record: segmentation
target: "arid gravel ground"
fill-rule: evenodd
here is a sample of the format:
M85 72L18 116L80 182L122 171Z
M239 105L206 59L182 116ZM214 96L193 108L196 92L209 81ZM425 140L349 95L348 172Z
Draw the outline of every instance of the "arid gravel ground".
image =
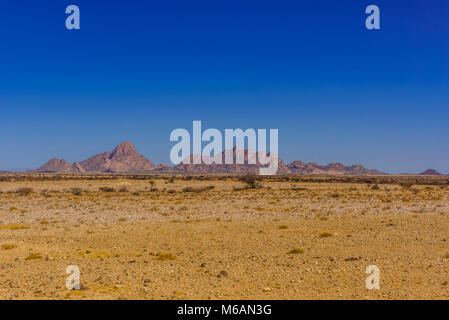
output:
M405 188L395 184L378 186L361 183L321 183L263 182L263 189L244 189L241 182L229 179L207 181L155 180L153 186L146 180L122 180L35 181L0 181L0 299L416 299L449 299L449 187L420 185ZM68 265L78 265L83 286L82 290L68 290L65 285ZM375 264L380 270L380 290L367 290L365 286L366 268Z

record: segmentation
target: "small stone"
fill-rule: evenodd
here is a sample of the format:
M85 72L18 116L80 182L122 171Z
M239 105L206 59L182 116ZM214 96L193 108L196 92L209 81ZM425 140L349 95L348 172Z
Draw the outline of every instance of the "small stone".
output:
M221 270L217 276L218 278L227 277L228 275L227 271L223 270Z

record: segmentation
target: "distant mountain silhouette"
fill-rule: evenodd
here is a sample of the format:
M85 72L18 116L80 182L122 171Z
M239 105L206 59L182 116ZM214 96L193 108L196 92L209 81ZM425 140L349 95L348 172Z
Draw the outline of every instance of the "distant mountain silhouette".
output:
M204 174L211 173L222 173L245 174L258 174L261 167L266 167L269 165L263 165L258 161L259 157L257 157L255 152L247 149L241 149L239 150L235 147L231 150L233 162L232 164L225 164L225 150L216 156L212 157L207 157L210 161L215 160L221 160L221 164L208 164L204 163L202 158L200 164L194 164L193 162L195 155L190 155L189 160L190 164L181 163L174 167L176 169L183 172L194 173L200 173ZM278 158L278 167L277 174L286 174L290 173L289 169L282 160L283 159ZM237 154L239 151L243 153L244 163L242 164L237 164ZM252 159L255 164L249 164L248 159ZM259 151L258 155L263 155L265 154ZM268 152L268 157L271 155Z
M73 165L67 162L63 159L59 160L59 159L54 158L50 160L47 163L35 170L30 170L32 171L42 173L78 173L85 172L78 166L80 165L76 163Z
M442 176L444 175L439 172L433 169L429 169L419 174L420 175L429 175Z
M262 166L258 161L259 157L263 153L256 153L247 149L243 150L244 164L236 164L237 152L237 147L232 149L233 164L225 164L225 151L214 157L209 157L209 160L221 158L222 164L208 164L204 163L202 158L199 164L193 164L194 155L190 155L190 164L181 163L172 167L165 164L155 165L149 160L137 152L134 146L131 142L127 141L120 144L111 152L106 152L95 155L85 160L71 164L63 159L60 160L55 158L35 170L30 170L30 172L46 173L73 173L96 172L126 173L141 172L168 173L188 173L207 174L211 173L236 174L257 174ZM333 163L326 165L319 165L316 163L307 163L297 160L287 165L281 158L278 158L278 169L277 174L325 175L379 175L385 173L372 169L367 169L360 164L349 166L339 163ZM427 170L421 174L441 175L434 170ZM256 164L248 164L248 159L254 159Z
M339 175L377 175L386 174L377 170L367 169L359 164L351 166L346 166L340 163L332 163L325 166L321 166L316 163L305 163L301 161L294 161L287 166L291 173L296 174L316 174Z

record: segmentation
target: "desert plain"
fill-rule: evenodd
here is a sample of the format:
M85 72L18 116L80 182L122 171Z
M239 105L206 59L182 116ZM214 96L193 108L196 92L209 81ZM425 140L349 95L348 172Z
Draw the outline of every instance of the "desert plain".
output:
M449 178L428 178L416 181L409 177L390 177L386 180L366 179L306 179L287 177L257 180L253 186L239 176L157 176L151 177L103 175L0 175L0 299L449 299ZM81 290L66 289L66 268L72 264L80 269ZM369 290L365 286L366 267L376 265L380 272L380 288Z

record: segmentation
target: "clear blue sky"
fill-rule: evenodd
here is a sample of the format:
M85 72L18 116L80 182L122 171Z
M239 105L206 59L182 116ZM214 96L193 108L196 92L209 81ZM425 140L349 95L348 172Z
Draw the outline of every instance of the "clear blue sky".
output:
M202 120L205 127L224 128L279 128L279 155L287 162L298 159L326 164L330 162L357 163L388 172L419 172L431 167L449 174L449 4L448 0L410 1L389 0L291 1L195 1L112 1L92 0L50 1L46 0L22 1L5 0L0 3L0 169L34 168L55 157L77 162L99 152L108 151L122 141L131 140L141 153L156 163L169 163L170 131L179 127L191 130L192 120ZM65 28L65 7L71 4L79 5L81 12L81 30L70 31ZM365 6L377 4L381 11L381 30L371 31L365 29Z

